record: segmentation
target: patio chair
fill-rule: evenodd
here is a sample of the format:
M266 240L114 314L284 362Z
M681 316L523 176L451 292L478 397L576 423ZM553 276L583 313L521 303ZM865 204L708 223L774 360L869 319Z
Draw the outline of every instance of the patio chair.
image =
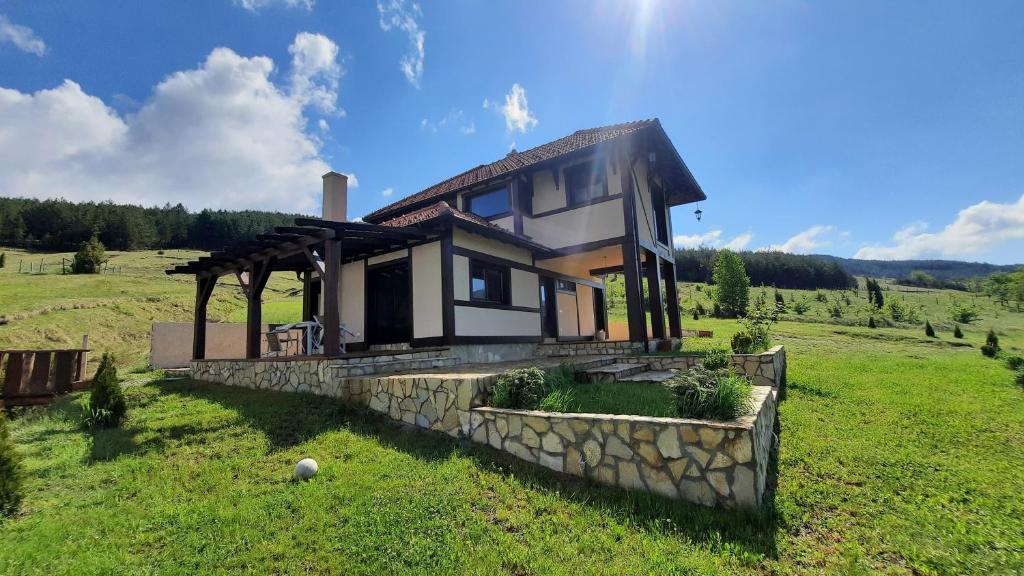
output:
M318 353L322 353L323 349L323 343L324 327L322 317L318 315L314 315L313 320L316 324L313 336L313 348ZM342 354L347 353L346 339L346 335L358 338L359 334L348 330L345 324L341 322L340 327L340 336L339 340Z
M268 344L268 351L262 356L267 357L278 357L290 355L292 342L299 347L299 339L291 334L291 330L285 331L272 330L265 333Z

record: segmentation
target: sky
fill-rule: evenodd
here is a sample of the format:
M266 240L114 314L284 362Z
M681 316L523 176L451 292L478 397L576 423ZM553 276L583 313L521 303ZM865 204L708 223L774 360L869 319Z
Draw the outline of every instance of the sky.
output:
M181 202L188 208L266 209L319 214L321 175L331 169L350 175L349 216L360 216L474 166L590 127L657 117L706 194L699 223L692 204L673 208L675 245L779 250L878 259L941 258L1008 263L1024 263L1024 2L698 2L683 0L516 2L449 0L443 2L296 0L122 0L59 2L0 0L0 195L159 204Z

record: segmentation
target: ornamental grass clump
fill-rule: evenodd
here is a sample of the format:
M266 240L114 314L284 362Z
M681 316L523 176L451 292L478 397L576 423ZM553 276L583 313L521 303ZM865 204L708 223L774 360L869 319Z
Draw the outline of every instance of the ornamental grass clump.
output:
M497 380L491 392L490 405L494 407L516 409L534 409L547 394L549 390L546 385L544 372L537 367L526 368L512 369L498 376Z
M752 385L747 377L734 374L729 369L708 370L702 366L697 366L689 370L680 372L667 381L666 385L672 392L674 410L679 417L686 418L727 421L735 419L748 413L751 408Z
M86 427L110 428L119 426L123 422L127 412L127 403L118 378L113 356L109 354L103 354L98 370L91 383L91 394L86 406L87 411L85 422Z
M708 370L718 370L726 368L731 364L729 351L718 348L714 348L705 352L702 365Z
M4 411L0 409L0 516L10 516L18 510L22 497L22 472L20 458L16 451L8 430L6 417Z

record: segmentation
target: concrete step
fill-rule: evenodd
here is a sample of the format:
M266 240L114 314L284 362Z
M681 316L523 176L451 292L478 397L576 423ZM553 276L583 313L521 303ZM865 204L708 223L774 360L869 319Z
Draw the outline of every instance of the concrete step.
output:
M671 378L674 374L670 371L666 371L646 370L630 376L619 378L619 381L628 382L638 382L642 383L646 382L657 383L661 383Z
M581 376L585 379L591 382L612 382L621 380L624 378L638 374L648 370L648 366L645 364L613 363L580 371Z
M407 341L402 343L385 344L371 345L369 348L370 351L378 352L379 351L390 351L411 350L411 345Z
M447 356L435 355L427 357L398 359L369 362L331 364L329 367L332 371L333 376L340 378L377 375L455 366L460 362L459 358Z

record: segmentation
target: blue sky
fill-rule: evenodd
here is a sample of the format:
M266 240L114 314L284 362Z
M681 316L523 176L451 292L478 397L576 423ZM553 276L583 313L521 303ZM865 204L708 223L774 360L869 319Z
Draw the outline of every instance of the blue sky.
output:
M674 209L677 242L881 258L940 257L1008 263L1024 261L1024 8L1021 2L946 3L840 2L482 2L463 0L441 2L286 0L121 1L58 3L0 0L0 195L160 203L181 201L190 208L217 207L318 211L320 173L328 168L355 175L349 214L359 216L465 169L583 128L657 116L709 197L698 224L689 205Z

